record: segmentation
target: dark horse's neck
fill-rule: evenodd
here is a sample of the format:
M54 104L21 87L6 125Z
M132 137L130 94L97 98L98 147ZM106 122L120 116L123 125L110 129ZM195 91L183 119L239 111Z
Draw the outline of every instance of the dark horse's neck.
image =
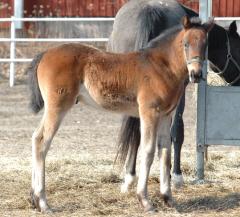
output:
M184 55L184 49L182 43L183 32L181 26L177 26L176 28L173 28L153 40L149 43L147 48L143 51L147 53L147 54L149 61L156 66L161 67L162 70L172 73L172 76L179 80L183 80L187 78L188 71Z
M215 65L220 69L221 69L224 67L224 63L223 61L219 61L219 53L218 53L221 49L221 54L222 52L223 48L226 43L227 38L226 37L226 30L222 27L215 24L211 31L209 32L208 39L208 59ZM225 50L227 53L227 46Z

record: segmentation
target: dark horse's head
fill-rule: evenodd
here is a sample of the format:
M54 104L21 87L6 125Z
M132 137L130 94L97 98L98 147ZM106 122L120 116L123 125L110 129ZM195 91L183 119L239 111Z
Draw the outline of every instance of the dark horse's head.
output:
M210 66L213 71L223 77L225 81L231 85L235 85L240 86L240 37L237 31L236 21L233 21L230 25L228 29L224 29L224 28L215 24L209 35L208 41L209 45L208 52L208 58L210 62Z
M208 22L202 24L200 19L198 18L194 18L190 19L187 15L182 19L182 23L185 31L184 30L183 42L185 57L189 74L189 81L193 83L195 83L199 82L201 77L202 77L202 70L203 62L205 58L205 54L207 42L207 33L210 31L214 24L213 20L209 20Z

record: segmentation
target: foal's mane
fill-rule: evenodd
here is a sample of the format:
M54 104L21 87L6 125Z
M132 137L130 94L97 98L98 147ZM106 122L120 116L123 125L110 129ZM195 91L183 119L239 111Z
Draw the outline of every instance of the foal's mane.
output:
M163 42L166 43L171 37L176 35L178 33L183 29L183 27L182 23L164 31L157 37L151 40L148 44L146 48L153 48L157 47L163 43ZM190 18L190 28L197 27L202 27L202 23L200 18L198 17L194 17Z

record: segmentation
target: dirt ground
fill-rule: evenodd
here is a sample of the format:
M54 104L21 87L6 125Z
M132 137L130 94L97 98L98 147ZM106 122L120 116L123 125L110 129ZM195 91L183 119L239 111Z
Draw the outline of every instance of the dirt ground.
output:
M46 186L49 203L55 210L54 216L112 216L116 217L145 216L138 203L134 188L129 195L121 195L119 189L121 181L120 171L117 166L113 167L113 162L116 150L117 133L121 122L121 116L111 113L107 113L76 105L69 113L54 140L47 158ZM240 217L240 148L210 147L209 152L209 159L206 165L206 183L195 184L195 123L196 111L194 85L188 87L187 102L187 107L184 115L186 138L184 143L182 156L185 184L183 188L178 190L173 190L174 208L166 208L159 198L158 166L159 160L155 158L149 183L149 191L151 200L158 209L158 213L150 216L175 217L183 216L190 217L224 216L233 217ZM28 91L25 83L18 83L14 88L9 88L7 80L0 79L0 202L0 216L15 216L19 217L36 216L43 216L31 208L28 202L31 178L31 134L40 121L41 113L34 117L28 108Z

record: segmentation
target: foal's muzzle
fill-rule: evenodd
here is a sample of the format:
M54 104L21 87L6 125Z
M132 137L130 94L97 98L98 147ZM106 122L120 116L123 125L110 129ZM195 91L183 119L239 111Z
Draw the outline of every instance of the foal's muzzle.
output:
M202 78L202 70L200 69L197 73L195 70L191 70L189 73L189 81L192 83L199 83Z
M195 57L187 61L187 65L189 73L189 81L192 83L199 83L202 78L202 68L203 62L201 58L197 56L198 57Z

